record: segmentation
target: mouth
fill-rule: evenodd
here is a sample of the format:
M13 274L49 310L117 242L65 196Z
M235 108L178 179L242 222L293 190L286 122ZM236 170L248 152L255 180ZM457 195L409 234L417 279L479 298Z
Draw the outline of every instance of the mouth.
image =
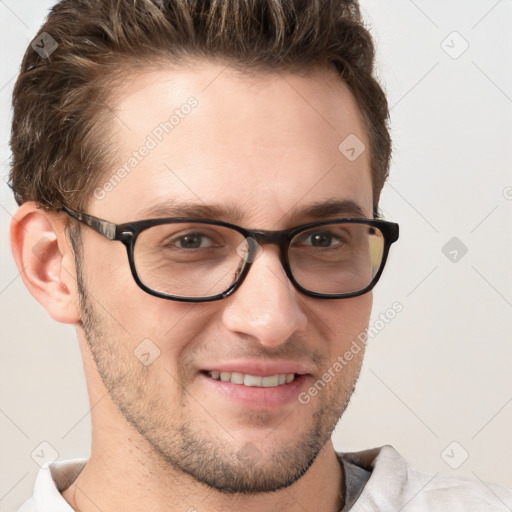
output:
M284 373L266 376L262 376L247 374L236 372L230 372L213 370L211 371L204 371L203 374L212 379L217 381L228 382L239 385L249 387L255 387L268 388L277 387L292 383L300 375L293 373Z
M205 384L209 398L215 403L219 399L230 408L235 407L235 414L240 414L240 407L261 410L277 410L286 405L296 403L298 394L307 386L311 376L307 373L292 373L293 368L269 369L247 368L246 373L242 373L241 368L237 371L225 371L229 369L208 369L199 371L200 380Z
M286 405L292 405L297 402L297 398L300 392L307 387L313 377L312 368L308 365L300 362L287 360L274 361L246 360L215 362L200 369L198 382L206 386L205 392L213 404L220 400L226 406L230 408L235 407L234 413L239 414L242 409L249 408L253 410L277 410Z

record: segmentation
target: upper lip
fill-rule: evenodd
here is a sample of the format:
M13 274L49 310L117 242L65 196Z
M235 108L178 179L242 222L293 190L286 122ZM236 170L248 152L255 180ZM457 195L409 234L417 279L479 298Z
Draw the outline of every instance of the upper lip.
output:
M265 377L280 374L290 374L292 373L301 375L311 373L306 365L295 361L278 360L272 361L259 360L261 361L252 360L250 361L239 361L216 363L209 364L201 369L205 372L215 371L246 374Z

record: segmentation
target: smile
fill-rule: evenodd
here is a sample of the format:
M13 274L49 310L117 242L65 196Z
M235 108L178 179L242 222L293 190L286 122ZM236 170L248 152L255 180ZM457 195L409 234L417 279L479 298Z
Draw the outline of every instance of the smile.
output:
M265 388L281 386L293 382L297 375L293 373L281 374L277 374L269 376L257 376L248 374L244 374L236 372L221 372L213 370L206 373L211 379L218 380L225 382L229 382L250 387L263 387Z

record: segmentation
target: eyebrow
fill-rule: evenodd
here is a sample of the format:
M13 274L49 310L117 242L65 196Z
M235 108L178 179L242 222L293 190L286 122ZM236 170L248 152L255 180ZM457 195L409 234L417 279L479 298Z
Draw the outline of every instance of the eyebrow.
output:
M367 218L368 216L373 217L370 213L364 211L366 210L355 201L350 199L345 199L333 198L326 200L316 202L301 208L295 208L288 214L292 217L306 217L314 219L321 219L336 215L344 217L358 217Z
M239 208L233 205L227 204L218 205L213 203L209 205L202 203L181 203L171 200L154 205L139 211L136 218L144 219L148 218L171 217L193 217L209 219L221 219L228 218L237 221L241 220L244 216L244 212Z
M166 217L192 217L208 219L228 220L232 222L238 222L246 218L246 213L238 206L230 204L180 203L172 200L168 200L141 210L137 214L137 219L144 219ZM290 219L299 218L303 219L318 220L334 216L362 218L373 217L373 215L369 214L356 202L350 199L331 198L327 200L317 202L301 207L295 207L285 216Z

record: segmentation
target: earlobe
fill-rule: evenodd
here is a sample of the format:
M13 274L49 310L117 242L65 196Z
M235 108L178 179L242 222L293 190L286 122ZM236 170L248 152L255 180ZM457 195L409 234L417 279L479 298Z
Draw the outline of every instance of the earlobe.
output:
M11 248L19 271L25 285L34 298L41 303L51 317L59 322L73 324L79 322L78 294L74 261L74 255L66 236L65 224L59 214L41 209L33 202L28 202L19 207L15 214L11 223Z

